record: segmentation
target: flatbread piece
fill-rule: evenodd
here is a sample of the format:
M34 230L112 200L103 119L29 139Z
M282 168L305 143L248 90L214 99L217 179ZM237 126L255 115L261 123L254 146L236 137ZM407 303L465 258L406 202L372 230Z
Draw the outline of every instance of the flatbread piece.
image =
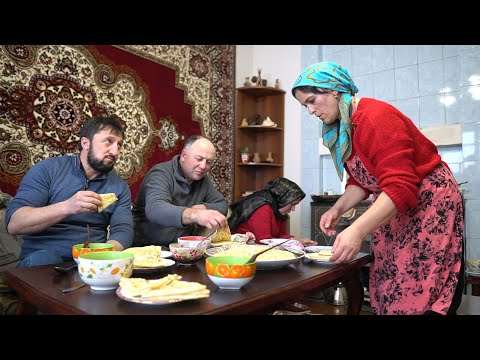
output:
M307 253L306 256L308 258L314 260L324 261L327 262L333 254L332 250L330 249L324 249L311 253Z
M118 199L115 194L116 193L106 193L104 194L99 194L102 199L102 205L98 206L98 210L99 214L101 212L116 201L118 200Z
M221 228L217 230L217 233L211 237L211 243L228 242L232 241L231 240L231 233L230 229L227 224L227 226Z

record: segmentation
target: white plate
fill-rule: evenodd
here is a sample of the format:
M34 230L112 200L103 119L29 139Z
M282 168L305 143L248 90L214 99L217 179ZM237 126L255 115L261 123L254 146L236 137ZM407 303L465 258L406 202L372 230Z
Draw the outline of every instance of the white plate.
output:
M329 260L316 259L312 259L308 257L309 252L310 253L313 253L322 250L332 250L333 247L331 246L309 246L305 248L306 253L307 253L305 257L308 261L310 261L323 264L326 265L337 265L333 263L328 261Z
M163 258L168 258L172 256L172 253L170 251L166 251L162 250L161 253L160 257L161 256Z
M183 301L192 300L209 297L209 295L206 295L187 299L177 298L167 300L163 300L158 298L152 298L132 297L128 296L122 293L122 288L118 287L116 291L116 294L120 299L131 302L152 305L161 305L175 303Z
M266 239L260 240L260 243L265 244L272 246L287 241L286 243L282 245L282 247L287 248L288 246L288 248L300 251L304 251L304 247L299 241L295 240L291 240L279 238L273 238L269 239Z
M294 249L286 248L280 246L275 249L289 251L295 255L295 259L277 260L263 261L257 259L256 263L257 265L256 270L266 270L282 268L289 265L297 262L301 260L305 256L305 252ZM231 248L233 246L224 246L207 249L204 254L208 257L213 256L218 253ZM257 245L248 245L253 247L254 246L259 247L258 251L267 248L263 245Z
M266 239L260 240L260 243L268 245L275 245L279 243L281 243L288 240L289 239L275 238L269 238L271 239ZM287 242L282 246L286 246L289 245L290 242L295 243L297 242L295 241L291 241L291 240Z

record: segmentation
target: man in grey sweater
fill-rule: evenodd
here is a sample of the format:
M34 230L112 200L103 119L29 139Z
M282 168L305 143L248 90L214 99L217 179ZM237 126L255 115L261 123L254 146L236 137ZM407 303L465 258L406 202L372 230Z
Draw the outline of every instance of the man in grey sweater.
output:
M143 180L135 203L132 210L135 224L135 237L133 246L158 245L168 246L171 242L176 242L178 237L194 234L197 225L211 229L217 229L227 225L226 215L228 210L228 205L224 197L214 186L207 175L212 165L215 154L215 147L208 139L199 135L194 135L188 138L180 155L176 155L169 161L157 164L151 168Z

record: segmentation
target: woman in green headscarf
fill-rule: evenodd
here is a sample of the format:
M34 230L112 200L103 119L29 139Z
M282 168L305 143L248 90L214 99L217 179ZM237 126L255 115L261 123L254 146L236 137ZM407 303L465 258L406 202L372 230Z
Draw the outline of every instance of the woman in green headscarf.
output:
M372 194L372 206L348 227L337 235L333 247L334 253L330 261L340 263L352 260L359 252L362 241L368 234L372 235L372 248L375 259L370 266L370 292L372 308L377 314L427 314L431 313L454 314L460 303L463 290L463 211L462 200L458 185L448 165L442 160L434 144L421 133L410 119L388 103L373 99L354 97L358 90L346 69L335 62L321 62L307 67L296 80L292 89L293 96L314 115L323 122L322 132L324 144L329 148L340 179L345 169L349 175L344 193L330 209L321 216L320 227L329 237L335 234L334 226L341 220L341 215Z

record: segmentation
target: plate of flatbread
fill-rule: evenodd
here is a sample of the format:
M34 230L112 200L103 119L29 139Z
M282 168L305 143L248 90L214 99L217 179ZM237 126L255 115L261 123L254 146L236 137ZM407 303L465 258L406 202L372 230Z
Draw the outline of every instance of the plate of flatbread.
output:
M118 200L117 195L116 197L115 193L106 193L104 194L99 194L102 199L102 205L98 206L98 209L97 209L99 213L101 212Z
M306 253L305 258L314 262L328 265L332 265L335 264L329 261L330 258L333 254L332 250L333 246L309 246L305 248Z
M175 274L170 274L160 279L155 279L149 280L141 278L122 278L116 291L117 296L123 300L137 303L154 305L175 303L187 300L206 298L210 296L210 291L206 285L196 282L182 281L182 276Z
M137 275L140 273L154 273L163 270L172 266L176 263L174 262L176 261L166 258L172 256L171 252L162 250L161 246L153 245L148 246L140 247L130 247L122 251L127 252L134 254L134 267L133 265L134 274Z

